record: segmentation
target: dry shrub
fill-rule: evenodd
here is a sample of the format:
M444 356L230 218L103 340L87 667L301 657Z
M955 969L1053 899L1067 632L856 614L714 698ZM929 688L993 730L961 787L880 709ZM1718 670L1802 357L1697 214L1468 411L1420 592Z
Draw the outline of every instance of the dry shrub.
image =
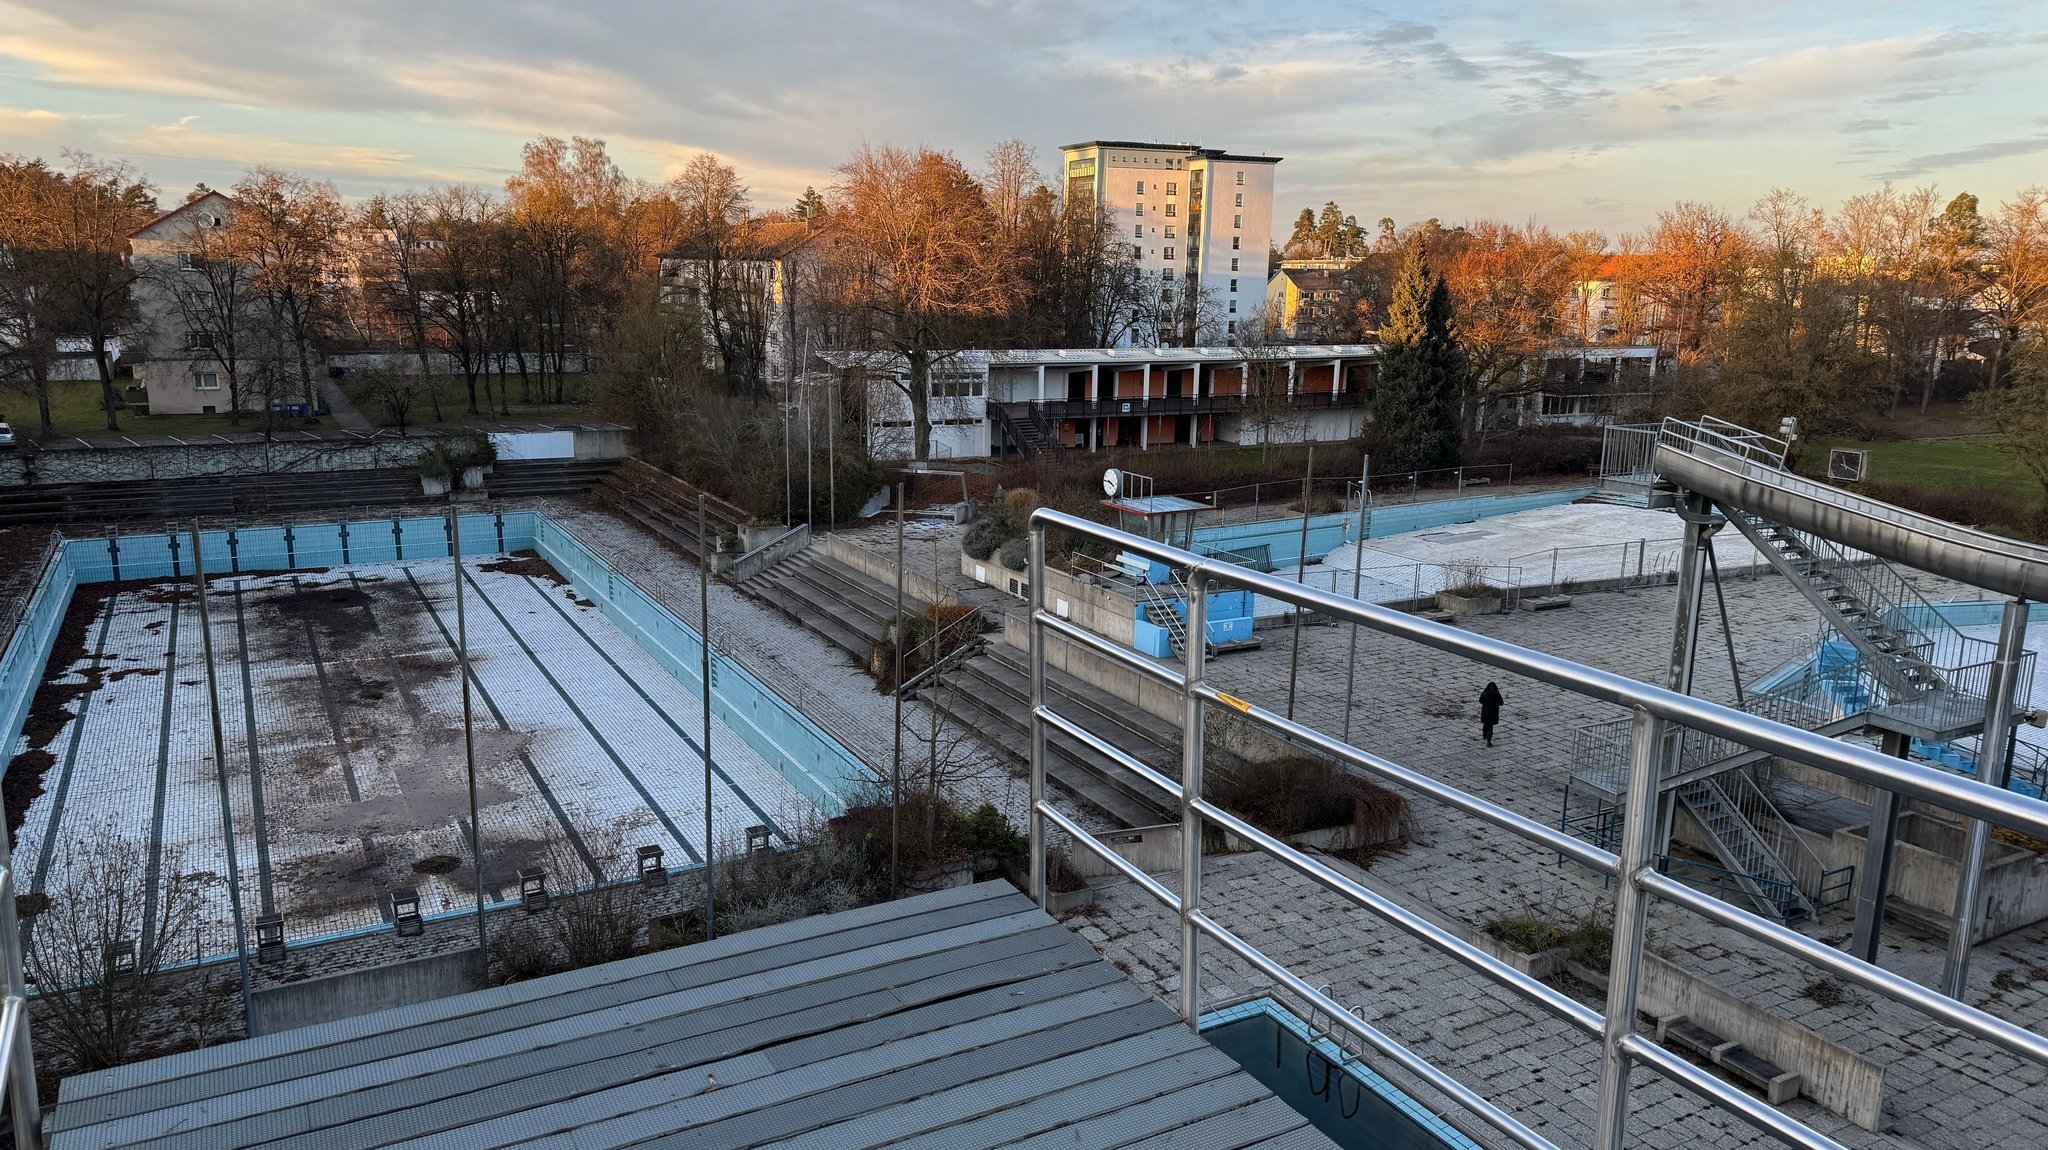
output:
M1410 806L1401 795L1344 771L1325 760L1299 756L1241 765L1212 777L1208 797L1270 834L1283 837L1311 830L1348 824L1358 828L1360 840L1378 837L1388 828L1407 826Z
M1467 452L1466 467L1508 465L1516 479L1543 477L1584 477L1597 470L1602 450L1602 435L1597 432L1589 434L1574 429L1554 427L1529 427L1494 435Z
M1905 484L1865 483L1856 488L1857 493L1949 521L2016 538L2048 543L2048 507L2039 500L2025 500L2003 491L1979 488L1931 488Z
M948 604L931 604L905 620L907 645L903 659L903 679L907 681L928 667L974 641L986 624L975 608ZM870 656L870 670L881 690L890 691L896 688L896 649L892 642L886 639L875 647Z

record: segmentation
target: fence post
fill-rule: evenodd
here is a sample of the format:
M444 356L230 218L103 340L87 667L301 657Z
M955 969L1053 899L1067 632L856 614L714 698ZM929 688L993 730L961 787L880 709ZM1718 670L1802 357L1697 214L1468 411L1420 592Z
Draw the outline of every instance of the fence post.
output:
M1644 709L1636 708L1633 717L1626 810L1623 823L1602 1044L1599 1095L1594 1150L1622 1150L1626 1140L1629 1079L1632 1060L1623 1043L1635 1034L1645 928L1650 899L1639 883L1641 872L1649 866L1656 849L1653 832L1660 795L1664 745L1663 723Z
M1636 573L1637 582L1640 583L1644 574L1647 539L1639 539L1637 556Z
M1557 578L1559 557L1559 551L1558 547L1553 547L1550 567L1549 594L1553 596L1558 595L1558 582Z
M1042 810L1046 797L1047 732L1045 723L1039 713L1045 701L1046 659L1045 651L1046 631L1041 616L1046 549L1045 524L1036 523L1029 525L1027 606L1030 612L1029 639L1029 699L1032 710L1029 746L1029 789L1030 811L1028 823L1031 899L1043 910L1047 905L1046 820Z
M1196 921L1201 897L1204 819L1195 806L1202 793L1204 764L1203 701L1196 692L1203 678L1206 653L1206 575L1199 567L1190 573L1187 603L1188 638L1185 644L1182 795L1180 804L1182 845L1180 1006L1182 1017L1191 1030L1199 1031L1200 1005L1200 931Z

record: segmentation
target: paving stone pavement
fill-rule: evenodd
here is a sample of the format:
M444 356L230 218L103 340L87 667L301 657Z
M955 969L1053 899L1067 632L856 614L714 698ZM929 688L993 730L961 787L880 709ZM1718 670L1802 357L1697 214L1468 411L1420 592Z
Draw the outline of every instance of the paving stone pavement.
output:
M1363 1004L1366 1017L1562 1145L1585 1144L1597 1091L1595 1043L1261 856L1213 858L1205 870L1205 904L1230 927L1345 1001ZM1832 1008L1807 996L1816 971L1667 907L1651 918L1652 951L1887 1065L1885 1134L1870 1135L1802 1099L1787 1111L1852 1147L2048 1148L2048 1074L1859 990ZM1550 824L1557 819L1576 728L1623 713L1532 682L1498 674L1508 705L1493 749L1479 741L1476 698L1488 675L1456 660L1362 631L1352 721L1356 743ZM1466 817L1418 802L1418 841L1376 861L1362 880L1401 904L1470 925L1526 910L1572 919L1605 900L1597 879ZM715 588L712 605L721 644L878 767L889 762L890 701L818 637L726 587ZM1663 679L1675 597L1668 587L1580 596L1570 610L1475 619L1470 629L1646 680ZM1071 927L1171 1004L1178 993L1176 925L1135 887L1109 887L1096 907L1069 920ZM547 501L542 507L689 621L697 610L697 570L637 527L571 501ZM1746 682L1774 668L1815 634L1815 614L1784 580L1768 577L1727 585L1739 671ZM2048 1030L2048 927L2036 926L1980 946L1972 966L1971 1002L2036 1031ZM1776 1145L1645 1071L1634 1075L1634 1144L1686 1148ZM1341 731L1349 628L1307 627L1302 648L1295 713L1326 731ZM1227 691L1284 708L1292 651L1285 628L1264 632L1267 647L1217 660L1211 680ZM1940 970L1942 942L1891 927L1882 960L1887 968L1930 984ZM1698 693L1726 702L1734 696L1718 617L1710 610L1701 632ZM1203 993L1212 1000L1261 988L1260 978L1210 949ZM1025 806L1020 782L996 771L972 784L1019 823ZM1969 589L1922 577L1928 599L1982 597ZM1821 936L1839 942L1847 923L1828 921ZM909 726L923 723L921 706L909 705Z
M1204 903L1220 920L1340 1000L1363 1005L1367 1018L1564 1145L1585 1144L1597 1089L1597 1044L1261 855L1213 858L1205 869ZM1887 1066L1885 1132L1873 1136L1803 1099L1786 1109L1849 1147L2048 1147L2048 1069L2020 1061L1858 988L1830 1007L1817 970L1674 908L1659 905L1650 920L1651 951L1704 978ZM1360 636L1353 742L1554 826L1578 725L1622 716L1620 710L1367 632ZM1596 876L1419 797L1417 841L1376 860L1360 880L1405 906L1471 927L1524 910L1567 921L1611 902ZM1645 680L1662 680L1675 596L1667 587L1580 596L1569 610L1473 619L1470 629ZM1069 920L1078 932L1169 1001L1178 993L1177 927L1140 891L1126 884L1105 891L1096 908ZM1979 946L1971 967L1970 1002L2037 1032L2048 1032L2048 925L2037 925ZM1813 636L1816 616L1785 580L1767 577L1727 587L1739 670L1746 681L1771 670ZM1676 1147L1774 1145L1772 1141L1639 1071L1632 1145ZM1348 627L1309 627L1302 638L1296 717L1333 733L1341 730ZM1284 710L1293 649L1284 627L1260 651L1224 656L1211 665L1217 687ZM1881 961L1887 968L1929 985L1939 974L1944 941L1890 925ZM1697 692L1724 702L1734 697L1722 633L1711 607L1702 629ZM1203 969L1205 1002L1264 988L1263 980L1212 947ZM1488 677L1498 679L1508 702L1494 748L1479 739L1476 698ZM1810 931L1834 944L1846 937L1849 922L1836 914ZM1964 588L1921 580L1929 599L1982 597Z

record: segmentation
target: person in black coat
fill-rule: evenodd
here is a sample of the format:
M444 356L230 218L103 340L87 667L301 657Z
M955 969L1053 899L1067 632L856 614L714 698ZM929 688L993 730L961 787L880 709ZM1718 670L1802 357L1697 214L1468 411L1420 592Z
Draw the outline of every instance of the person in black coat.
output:
M1483 738L1487 747L1492 745L1494 730L1500 719L1500 714L1504 699L1496 682L1488 681L1479 699L1480 706Z

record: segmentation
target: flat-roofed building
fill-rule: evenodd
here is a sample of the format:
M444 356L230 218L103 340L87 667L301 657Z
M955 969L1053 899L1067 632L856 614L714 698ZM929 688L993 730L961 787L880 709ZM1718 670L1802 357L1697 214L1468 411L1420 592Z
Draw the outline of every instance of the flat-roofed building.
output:
M1238 154L1188 143L1169 144L1095 140L1063 147L1068 197L1092 199L1110 209L1117 235L1130 241L1140 271L1158 284L1160 311L1170 322L1159 325L1184 344L1225 342L1259 309L1265 295L1272 227L1274 171L1280 157Z

